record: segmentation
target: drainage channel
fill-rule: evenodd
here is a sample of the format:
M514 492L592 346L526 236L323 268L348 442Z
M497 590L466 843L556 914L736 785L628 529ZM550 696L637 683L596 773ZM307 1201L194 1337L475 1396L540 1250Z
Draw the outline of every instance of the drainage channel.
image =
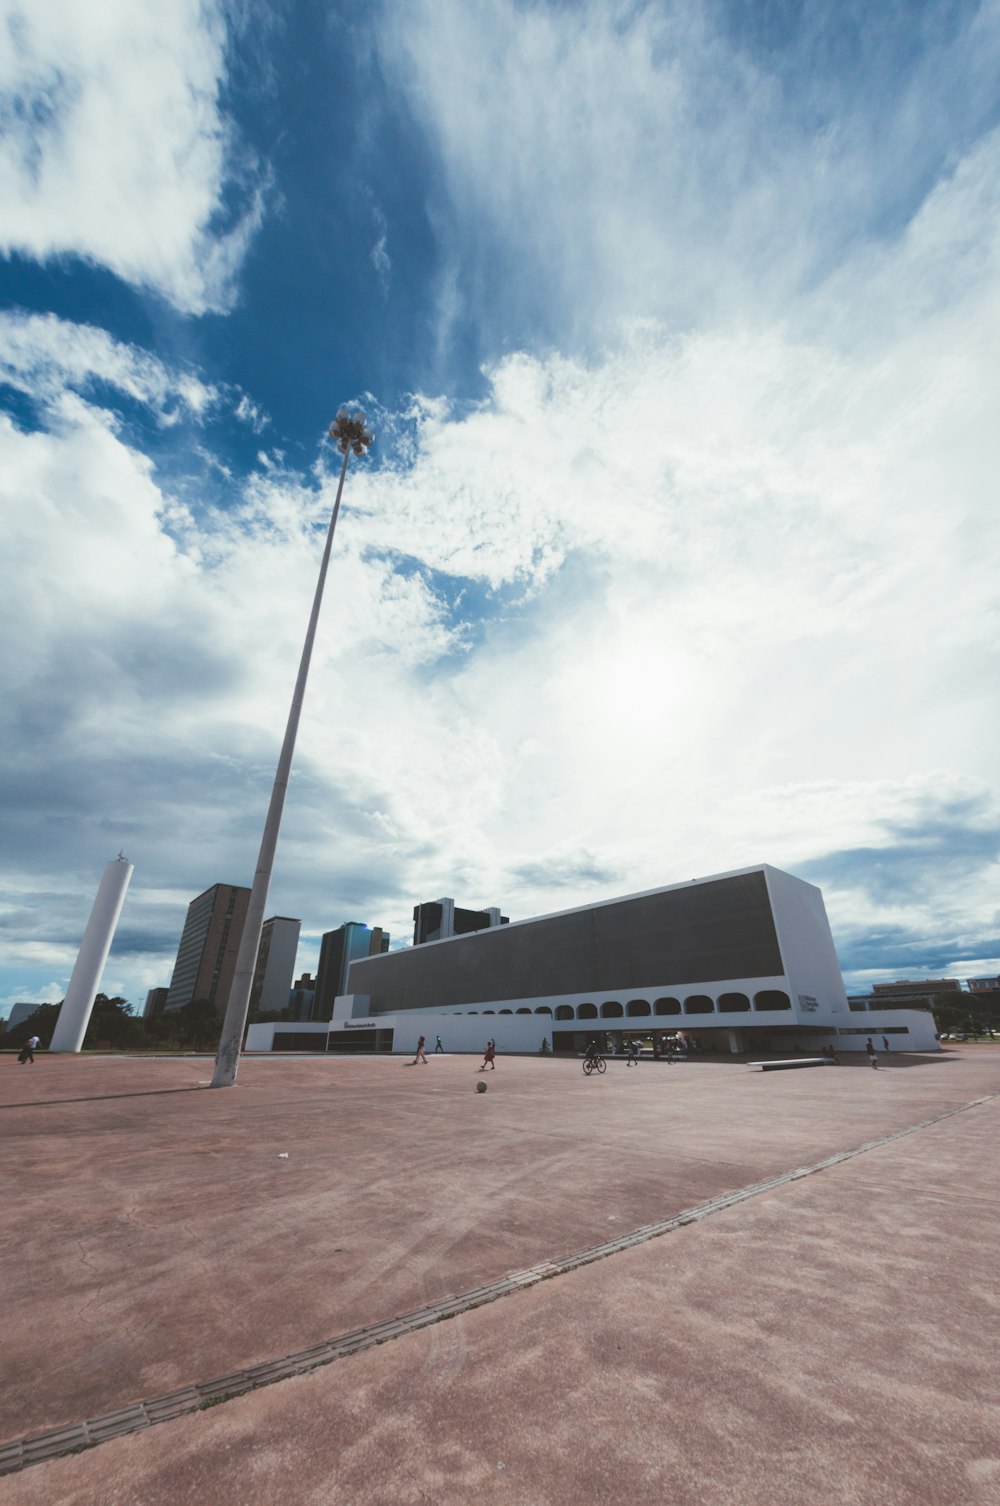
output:
M1000 1096L1000 1092L992 1092L871 1141L723 1195L662 1220L639 1227L626 1234L559 1259L547 1261L409 1313L341 1335L279 1359L249 1367L65 1427L46 1430L0 1446L0 1475L10 1474L43 1461L93 1448L100 1444L215 1405L291 1377L302 1374L453 1317L662 1236L738 1204L887 1145Z

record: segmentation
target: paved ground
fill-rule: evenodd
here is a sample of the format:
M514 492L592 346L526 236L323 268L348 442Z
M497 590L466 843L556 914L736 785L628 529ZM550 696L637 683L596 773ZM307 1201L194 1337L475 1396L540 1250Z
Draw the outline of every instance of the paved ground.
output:
M208 1091L206 1060L39 1059L34 1068L1 1061L0 1108L11 1187L2 1224L6 1385L0 1398L0 1443L278 1357L572 1251L1000 1092L1000 1051L968 1046L935 1056L763 1075L729 1063L613 1065L600 1081L585 1080L577 1062L503 1058L480 1095L473 1060L439 1057L416 1069L394 1059L246 1061L235 1091ZM262 1391L0 1479L0 1506L178 1506L207 1500L393 1506L501 1501L524 1506L587 1506L605 1501L707 1506L991 1504L1000 1499L996 1250L998 1097L629 1251Z

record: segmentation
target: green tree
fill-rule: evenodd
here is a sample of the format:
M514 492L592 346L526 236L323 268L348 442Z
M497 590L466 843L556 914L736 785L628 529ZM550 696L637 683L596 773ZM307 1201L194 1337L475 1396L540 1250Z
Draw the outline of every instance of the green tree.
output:
M133 1006L121 996L111 997L99 992L95 999L82 1049L106 1047L121 1049L136 1045L138 1040L144 1033L142 1021L136 1018Z
M177 1012L181 1019L181 1042L195 1050L213 1049L217 1046L221 1030L222 1022L212 1003L204 998L192 1000Z
M984 990L969 994L969 998L972 1005L975 1018L982 1029L1000 1030L1000 990Z
M176 1010L169 1013L161 1013L144 1022L148 1039L156 1046L179 1046L184 1032L184 1022Z
M932 1011L936 1028L939 1033L950 1032L963 1024L967 1011L966 996L953 990L934 994L932 1004Z

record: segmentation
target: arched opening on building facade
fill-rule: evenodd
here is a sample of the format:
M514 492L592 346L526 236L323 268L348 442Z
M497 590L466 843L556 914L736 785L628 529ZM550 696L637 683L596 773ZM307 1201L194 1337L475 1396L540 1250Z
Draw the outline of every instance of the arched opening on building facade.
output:
M788 994L781 990L763 990L754 995L754 1008L763 1011L788 1010L792 1007Z

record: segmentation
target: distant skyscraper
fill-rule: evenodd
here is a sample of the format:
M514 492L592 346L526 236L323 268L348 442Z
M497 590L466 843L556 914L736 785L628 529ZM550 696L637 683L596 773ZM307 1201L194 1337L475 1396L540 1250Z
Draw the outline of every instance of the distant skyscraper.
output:
M175 1012L196 999L209 1000L220 1014L225 1012L251 890L245 887L215 884L190 903L180 941L164 1012Z
M157 987L149 990L147 994L142 1014L142 1019L150 1019L162 1013L165 1008L170 988L164 987Z
M292 1019L298 1021L309 1021L312 1017L313 1005L315 994L315 980L309 972L303 972L302 976L295 980L288 997L288 1008Z
M334 999L345 992L350 964L363 957L379 955L389 950L390 935L380 927L370 928L363 923L351 922L323 935L312 1010L312 1019L322 1021L332 1018Z
M288 1007L301 926L301 920L282 917L273 917L263 923L249 1005L251 1011L281 1011Z
M457 908L453 898L442 898L436 901L423 903L414 908L414 946L456 935L469 934L509 923L509 918L501 915L499 908L492 908L484 910L469 910Z

